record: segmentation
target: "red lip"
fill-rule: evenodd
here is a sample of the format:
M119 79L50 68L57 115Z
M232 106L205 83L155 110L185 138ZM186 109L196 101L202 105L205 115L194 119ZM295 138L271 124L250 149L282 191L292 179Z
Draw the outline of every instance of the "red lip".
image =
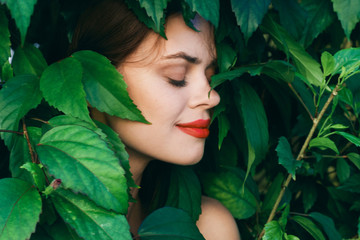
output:
M195 121L187 123L181 123L176 125L180 130L187 134L197 138L206 138L209 136L209 132L210 133L208 128L210 124L210 119L205 119L207 120L201 119Z

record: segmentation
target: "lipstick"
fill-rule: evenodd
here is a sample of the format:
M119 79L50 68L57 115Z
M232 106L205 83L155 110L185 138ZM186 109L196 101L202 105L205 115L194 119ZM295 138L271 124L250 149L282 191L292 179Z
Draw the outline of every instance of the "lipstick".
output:
M206 138L208 137L210 132L209 131L210 119L205 119L207 120L202 119L198 119L198 120L192 122L184 123L180 123L176 125L180 130L187 134L197 138Z

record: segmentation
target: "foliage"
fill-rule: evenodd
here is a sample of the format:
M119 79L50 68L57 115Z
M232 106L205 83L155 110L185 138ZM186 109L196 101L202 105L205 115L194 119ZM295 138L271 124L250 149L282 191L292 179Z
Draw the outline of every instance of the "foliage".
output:
M145 219L138 233L142 239L192 239L203 239L194 224L200 213L198 205L201 185L205 194L220 200L235 217L243 239L357 239L360 231L360 155L359 148L360 81L359 77L360 55L359 43L360 35L360 3L356 0L256 0L237 0L217 1L183 0L181 4L185 21L193 28L190 21L196 11L215 26L219 73L212 77L211 85L220 93L223 101L215 108L211 136L208 140L204 159L195 169L200 181L190 168L175 168L171 176L166 207L156 210ZM113 130L91 119L87 107L87 103L108 114L148 124L127 94L126 85L121 76L105 57L90 51L79 51L70 56L65 55L76 19L88 1L0 0L0 157L0 190L1 194L0 217L0 239L132 239L125 216L129 200L129 188L134 186L124 145ZM166 37L163 25L169 0L127 0L128 5L148 27Z

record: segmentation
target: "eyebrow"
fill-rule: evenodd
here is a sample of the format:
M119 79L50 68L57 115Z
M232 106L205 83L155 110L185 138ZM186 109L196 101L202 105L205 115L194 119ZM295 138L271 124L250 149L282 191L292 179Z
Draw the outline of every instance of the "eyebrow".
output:
M183 59L190 63L195 64L200 64L201 62L201 60L199 58L192 56L182 51L177 53L169 55L163 57L163 59ZM216 66L217 64L217 59L213 59L211 63L210 62L209 67L212 66Z

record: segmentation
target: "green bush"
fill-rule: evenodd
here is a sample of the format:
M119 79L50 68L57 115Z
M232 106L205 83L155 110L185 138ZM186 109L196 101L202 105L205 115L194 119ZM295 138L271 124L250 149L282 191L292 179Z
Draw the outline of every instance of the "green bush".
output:
M212 77L212 87L217 89L223 101L214 110L213 134L208 140L204 159L196 167L174 167L171 173L166 203L149 215L139 230L140 239L159 239L171 235L173 239L203 239L194 224L201 210L190 203L199 200L201 186L204 194L220 200L235 217L243 239L330 239L359 238L360 228L360 164L359 145L360 81L359 77L360 55L359 43L360 37L360 2L355 0L235 0L221 1L183 0L184 18L188 20L197 12L215 26L219 73ZM128 96L122 77L105 57L90 51L79 51L68 57L66 52L77 17L86 6L88 1L44 0L0 0L0 134L1 138L0 187L1 196L0 213L0 239L132 239L125 216L129 200L128 189L134 185L129 169L128 156L122 143L110 128L89 118L87 102L104 112L131 120L146 122ZM163 35L161 24L165 17L168 0L126 1L146 25ZM115 98L106 98L111 93Z

